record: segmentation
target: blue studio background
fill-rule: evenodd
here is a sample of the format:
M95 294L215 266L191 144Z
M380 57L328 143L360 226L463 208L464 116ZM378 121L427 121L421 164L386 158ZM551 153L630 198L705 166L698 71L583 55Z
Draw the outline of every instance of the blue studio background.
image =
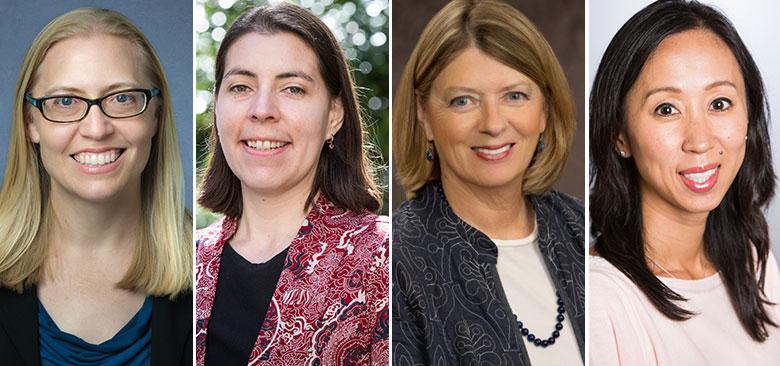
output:
M125 1L63 0L54 1L34 0L4 0L0 13L0 181L4 175L11 123L14 90L24 55L31 43L43 27L56 17L76 8L83 7L99 7L117 11L128 17L149 39L160 58L169 83L184 175L184 199L188 209L192 213L192 142L193 138L192 99L192 3L188 1L151 1L129 0Z

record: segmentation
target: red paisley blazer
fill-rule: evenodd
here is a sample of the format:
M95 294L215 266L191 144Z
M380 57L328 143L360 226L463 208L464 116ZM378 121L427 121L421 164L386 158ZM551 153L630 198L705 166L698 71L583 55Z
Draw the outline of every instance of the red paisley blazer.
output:
M250 365L387 365L389 361L388 337L389 333L389 272L388 243L389 221L387 217L366 213L358 214L340 209L320 195L289 248L286 260L269 308L248 361ZM222 249L237 230L237 218L225 218L198 232L196 264L196 361L198 366L204 366L209 320L217 285Z

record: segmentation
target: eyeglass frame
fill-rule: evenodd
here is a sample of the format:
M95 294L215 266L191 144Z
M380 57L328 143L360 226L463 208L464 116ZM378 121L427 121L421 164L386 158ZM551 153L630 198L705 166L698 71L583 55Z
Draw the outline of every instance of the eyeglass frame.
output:
M54 123L68 123L79 122L85 119L93 105L97 105L101 112L106 116L110 118L121 119L135 117L145 112L152 98L161 94L160 89L156 88L147 89L137 88L116 91L95 99L90 99L75 95L57 95L47 96L39 98L34 98L29 92L25 96L25 100L38 109L43 117L47 120ZM117 117L112 116L105 112L101 102L107 98L125 92L142 92L145 96L145 103L143 108L137 113L129 116ZM83 115L77 119L66 121L56 121L51 119L46 116L43 110L43 105L46 100L65 97L77 99L87 103L87 108Z

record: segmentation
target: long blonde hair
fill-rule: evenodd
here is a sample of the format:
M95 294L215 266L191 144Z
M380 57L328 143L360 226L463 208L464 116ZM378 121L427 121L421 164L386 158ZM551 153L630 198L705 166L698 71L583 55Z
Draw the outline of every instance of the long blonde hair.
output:
M159 119L157 134L153 138L150 156L142 175L142 212L140 233L132 264L118 286L122 288L145 292L151 295L172 297L191 288L192 254L192 228L191 215L186 211L182 197L183 176L168 85L158 57L148 40L125 16L111 10L90 8L81 8L69 12L53 20L39 33L26 53L17 82L13 107L11 135L4 181L0 195L0 286L20 291L25 287L37 283L42 275L52 217L49 201L50 177L42 166L37 146L28 139L25 126L29 121L28 108L23 97L33 83L36 72L51 47L58 42L78 35L105 34L125 39L135 46L145 64L143 69L160 92L161 103L155 116Z

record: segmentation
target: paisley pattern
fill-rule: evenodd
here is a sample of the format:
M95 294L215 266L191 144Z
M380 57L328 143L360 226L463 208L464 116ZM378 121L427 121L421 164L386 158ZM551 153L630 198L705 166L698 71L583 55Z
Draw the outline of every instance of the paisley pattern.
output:
M285 264L248 363L254 365L387 365L389 361L388 339L389 333L389 268L388 245L389 221L387 217L366 213L357 214L337 208L321 194L289 248ZM217 285L221 254L225 243L237 230L237 219L225 218L198 232L196 270L196 365L204 365L209 320Z
M433 182L423 187L415 200L405 202L393 216L393 262L393 364L398 365L531 365L524 344L496 271L497 247L486 235L461 220L451 209L439 191L441 183ZM581 202L562 193L550 192L542 196L529 196L537 216L538 241L548 271L565 304L583 359L584 355L585 255L584 210Z

